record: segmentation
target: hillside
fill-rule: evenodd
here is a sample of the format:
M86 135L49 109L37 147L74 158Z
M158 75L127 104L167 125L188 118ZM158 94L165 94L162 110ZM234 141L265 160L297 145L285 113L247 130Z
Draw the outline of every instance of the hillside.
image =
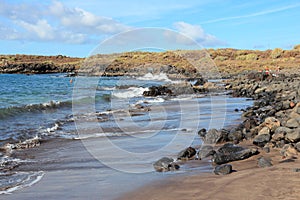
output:
M248 70L263 70L267 68L273 70L279 68L283 71L289 71L298 72L300 65L300 45L296 45L293 50L285 50L278 48L271 50L261 51L255 50L221 49L211 49L195 51L178 51L154 52L128 52L120 54L98 55L92 56L87 59L79 58L73 58L59 55L55 56L16 55L0 55L0 73L25 73L29 74L40 73L82 72L94 75L102 75L104 71L106 76L117 75L137 75L149 72L157 73L164 72L175 76L179 74L186 77L195 76L209 72L211 76L218 71L224 74L233 74Z

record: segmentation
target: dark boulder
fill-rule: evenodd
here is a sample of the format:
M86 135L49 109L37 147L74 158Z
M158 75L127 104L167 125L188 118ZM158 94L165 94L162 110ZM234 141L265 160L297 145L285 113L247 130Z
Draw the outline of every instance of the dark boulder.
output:
M213 149L213 147L208 145L204 145L203 147L202 145L198 153L198 158L201 159L205 158L209 156L212 156L215 152Z
M215 167L214 172L216 175L226 175L232 173L232 165L228 164L223 164L225 165L219 165Z
M284 139L286 134L292 132L292 129L290 129L286 127L278 127L275 131L275 132L272 136L272 140L275 141L279 141L283 139Z
M144 91L143 94L145 96L151 96L153 97L161 95L171 95L172 93L172 91L168 88L165 86L152 86L148 88L148 91Z
M204 128L203 128L198 131L198 135L202 138L204 138L207 133L206 129Z
M178 170L180 168L178 164L174 163L174 160L172 158L164 157L154 163L153 166L156 171L160 172L171 171Z
M227 141L227 133L224 131L219 131L215 129L210 129L205 136L204 141L205 144L214 144L223 142Z
M207 80L203 78L198 78L195 84L194 85L194 86L198 86L203 85L207 82Z
M175 83L166 85L167 88L171 91L172 91L172 95L178 96L176 95L190 94L194 94L195 92L192 86L189 82L181 82L179 83Z
M180 160L186 160L193 159L196 154L196 150L192 147L189 147L185 149L180 152L177 157L179 161Z
M258 135L254 138L253 143L253 144L258 146L260 147L264 147L266 143L267 144L269 142L271 137L270 134L260 134L262 135Z
M212 161L216 164L222 164L234 161L241 160L248 158L254 155L258 154L258 150L255 148L245 148L231 143L227 143L218 149L218 150L213 156Z
M293 131L286 134L285 136L285 140L291 142L295 143L296 142L300 141L300 128L294 130Z
M227 135L229 141L235 142L239 142L239 141L243 140L244 136L241 130L232 129L228 135L228 137Z
M295 119L289 119L286 123L286 127L291 128L297 128L299 125L298 121Z

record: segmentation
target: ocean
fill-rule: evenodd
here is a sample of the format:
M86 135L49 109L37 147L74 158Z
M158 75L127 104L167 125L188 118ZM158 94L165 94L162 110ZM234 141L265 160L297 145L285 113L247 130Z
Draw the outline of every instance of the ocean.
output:
M151 181L167 177L198 171L206 172L212 170L208 162L191 166L186 164L177 172L159 173L154 171L152 164L157 160L165 156L176 158L177 153L188 146L199 146L202 142L196 132L201 128L215 128L219 129L240 123L240 113L234 109L245 109L253 103L246 98L234 98L224 93L193 94L174 96L143 97L143 93L148 87L181 82L177 80L171 80L164 74L147 74L141 77L69 77L65 74L24 75L20 74L0 74L0 191L1 199L15 199L22 196L22 199L40 198L49 199L80 199L87 195L97 196L97 199L111 199Z

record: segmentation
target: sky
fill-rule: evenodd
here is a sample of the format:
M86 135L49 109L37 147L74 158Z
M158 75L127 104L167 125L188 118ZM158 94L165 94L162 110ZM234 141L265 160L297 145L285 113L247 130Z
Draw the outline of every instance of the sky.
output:
M292 49L296 44L300 44L300 0L254 0L250 1L238 0L192 0L188 1L178 0L108 0L26 0L0 0L0 54L25 54L48 55L61 55L81 57L85 57L108 40L128 40L129 35L136 41L148 40L147 46L151 43L150 38L154 35L163 34L164 39L168 38L169 43L183 44L185 47L178 45L176 47L188 48L187 38L204 48L221 48L254 49L262 50L275 48ZM115 42L110 50L116 48L119 43ZM164 49L172 48L164 44Z

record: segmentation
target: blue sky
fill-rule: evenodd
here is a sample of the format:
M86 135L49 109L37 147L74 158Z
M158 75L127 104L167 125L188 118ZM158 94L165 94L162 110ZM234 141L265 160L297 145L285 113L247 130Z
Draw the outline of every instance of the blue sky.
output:
M191 38L206 48L266 49L278 47L288 49L300 43L300 1L292 0L283 1L279 0L254 0L250 1L236 0L205 0L193 1L171 0L133 0L129 1L119 0L83 0L46 0L42 1L34 0L17 0L13 1L5 0L0 0L0 43L1 47L0 54L17 54L62 55L85 57L101 42L117 34L136 29L147 27L164 28L176 31Z

